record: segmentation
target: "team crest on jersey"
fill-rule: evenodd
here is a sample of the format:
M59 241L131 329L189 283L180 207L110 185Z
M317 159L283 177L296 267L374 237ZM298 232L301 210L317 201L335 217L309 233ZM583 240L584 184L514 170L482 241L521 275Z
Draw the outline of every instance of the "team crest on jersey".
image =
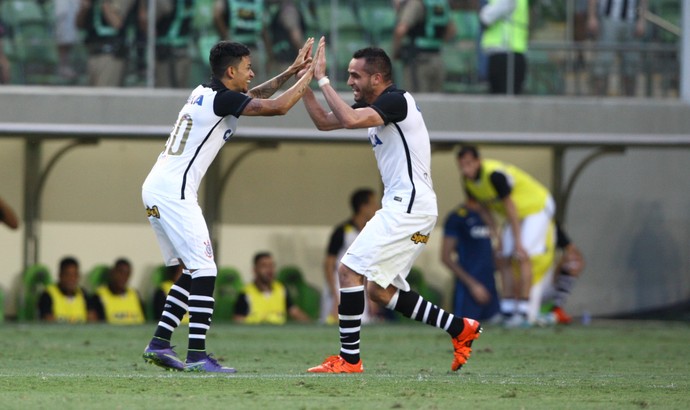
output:
M234 133L233 129L229 129L227 130L226 130L223 136L224 141L226 141L226 142L231 138Z
M373 136L370 136L370 141L372 145L372 147L376 147L378 145L382 145L383 143L379 138L377 134L373 134Z
M157 205L152 206L154 207L148 207L147 205L146 209L147 217L154 217L160 219L160 213L158 208Z
M425 235L421 233L418 231L412 235L410 239L416 244L422 243L426 244L428 242L430 235Z
M187 103L192 105L196 105L194 104L201 106L203 103L203 97L205 96L201 95L195 96L196 95L191 95L188 100Z
M205 253L208 258L211 259L213 258L213 253L212 246L210 241L204 241L205 249Z

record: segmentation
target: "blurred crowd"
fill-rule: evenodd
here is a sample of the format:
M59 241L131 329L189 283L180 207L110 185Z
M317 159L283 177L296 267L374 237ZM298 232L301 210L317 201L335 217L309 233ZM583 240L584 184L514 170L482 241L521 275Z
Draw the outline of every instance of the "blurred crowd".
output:
M294 57L304 38L328 33L334 47L334 72L342 73L354 51L367 45L377 45L395 57L395 63L401 67L397 85L414 92L579 95L676 96L678 87L678 58L677 53L680 7L677 1L657 0L622 1L614 0L571 0L562 2L517 0L363 0L334 2L319 0L0 0L0 84L28 84L187 88L208 76L207 50L221 38L245 43L256 57L254 67L259 78L269 78ZM149 33L155 33L154 45L148 46ZM341 79L336 85L343 90L345 82Z

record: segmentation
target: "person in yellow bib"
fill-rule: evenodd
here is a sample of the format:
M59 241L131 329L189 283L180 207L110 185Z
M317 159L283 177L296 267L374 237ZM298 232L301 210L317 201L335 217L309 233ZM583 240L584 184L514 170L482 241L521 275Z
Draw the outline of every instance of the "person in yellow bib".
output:
M308 315L292 302L284 285L275 280L276 265L271 254L267 252L259 252L254 257L254 280L246 286L244 290L239 296L234 308L234 321L250 324L272 324L281 325L286 323L288 318L300 322L310 322Z
M496 160L481 158L478 149L474 146L463 146L458 153L457 160L467 196L479 202L498 240L497 263L503 278L501 309L505 319L504 324L508 327L513 327L534 324L538 317L543 292L552 279L555 244L555 225L553 220L555 205L549 190L530 175L515 166ZM498 236L495 215L503 221L502 236Z
M96 310L99 320L104 321L110 324L126 325L137 324L143 324L145 321L144 309L142 300L137 291L127 286L131 275L131 263L126 259L118 259L109 273L108 284L97 287L94 297L94 309Z
M66 257L61 260L59 266L58 283L48 285L39 298L38 307L40 320L49 322L72 323L84 323L88 321L95 321L96 317L89 299L86 293L79 285L80 275L79 264L75 257Z

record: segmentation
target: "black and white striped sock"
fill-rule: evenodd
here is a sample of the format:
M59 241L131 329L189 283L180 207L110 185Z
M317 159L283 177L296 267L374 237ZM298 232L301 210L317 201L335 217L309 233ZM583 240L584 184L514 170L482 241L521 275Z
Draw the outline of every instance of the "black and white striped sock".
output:
M190 272L184 269L182 274L171 288L167 296L163 312L159 320L154 336L159 345L168 345L163 347L169 347L173 332L177 328L188 309L188 300L192 277Z
M360 334L362 318L365 306L364 285L340 289L340 303L338 307L339 324L339 328L341 344L340 356L349 363L354 364L358 363L360 359Z
M386 307L396 311L409 318L444 330L452 337L456 337L462 332L464 325L462 318L458 318L426 300L415 291L404 291L398 290L393 296Z
M207 331L209 330L214 308L214 300L213 296L217 271L216 267L196 270L192 274L191 286L189 300L189 312L190 316L189 333L189 352L205 352L206 348L205 344Z

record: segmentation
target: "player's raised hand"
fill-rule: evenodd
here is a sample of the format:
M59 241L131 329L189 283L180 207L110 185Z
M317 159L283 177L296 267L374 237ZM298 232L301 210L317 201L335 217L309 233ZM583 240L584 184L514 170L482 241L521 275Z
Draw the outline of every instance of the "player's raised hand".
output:
M326 45L325 41L325 37L322 36L318 44L317 50L314 59L314 76L318 81L326 75L326 54L325 49Z
M304 45L299 51L297 56L294 61L288 69L292 73L298 74L298 78L303 74L302 70L307 68L308 64L312 62L312 50L314 41L314 37L309 37L306 41Z

